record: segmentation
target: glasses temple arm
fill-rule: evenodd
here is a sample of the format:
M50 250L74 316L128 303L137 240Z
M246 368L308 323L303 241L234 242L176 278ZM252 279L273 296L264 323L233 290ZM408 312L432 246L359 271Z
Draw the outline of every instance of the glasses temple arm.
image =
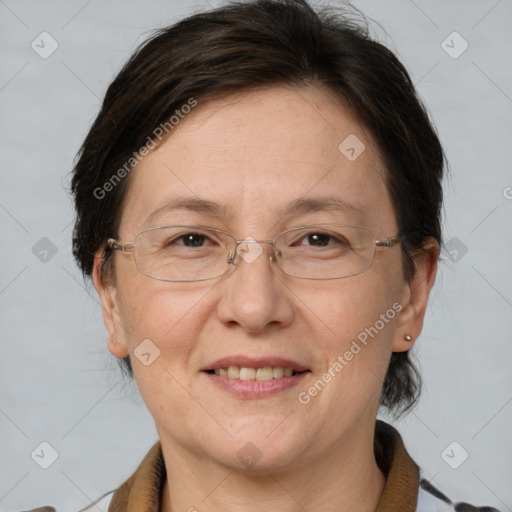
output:
M389 248L399 243L405 238L404 235L399 235L401 236L391 237L386 239L380 240L376 240L375 243L376 246L380 246Z
M129 243L123 244L112 238L108 238L107 244L110 248L114 250L118 250L124 252L133 252L135 247L135 245L131 243Z

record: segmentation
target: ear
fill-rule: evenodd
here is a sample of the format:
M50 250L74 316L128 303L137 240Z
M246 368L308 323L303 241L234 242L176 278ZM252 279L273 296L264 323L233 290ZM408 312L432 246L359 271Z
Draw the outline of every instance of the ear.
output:
M95 288L99 296L101 302L103 318L108 334L107 342L109 351L115 356L119 358L123 358L129 355L126 340L126 333L121 321L121 317L116 296L117 291L112 278L108 283L104 280L101 269L104 249L100 249L95 253L92 277Z
M438 242L433 238L428 238L424 246L423 254L417 258L415 273L410 282L406 283L401 303L403 307L397 319L395 334L395 338L392 347L393 352L402 352L410 349L421 333L429 295L435 280L440 249ZM410 342L405 339L408 334L412 339Z

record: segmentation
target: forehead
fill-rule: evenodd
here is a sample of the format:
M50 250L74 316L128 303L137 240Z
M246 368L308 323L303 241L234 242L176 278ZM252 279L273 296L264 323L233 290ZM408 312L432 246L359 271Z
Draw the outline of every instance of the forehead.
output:
M165 204L176 203L186 197L218 203L219 208L210 209L210 215L225 216L226 221L235 222L249 219L252 223L274 221L285 212L294 212L289 203L328 196L348 204L347 213L363 212L366 224L371 223L391 207L385 184L384 168L377 148L369 135L331 92L318 87L292 88L283 86L238 93L219 99L202 102L180 121L171 134L159 147L143 159L132 172L121 223L129 231L148 226L148 218L156 222L155 211L170 214ZM208 207L201 214L208 214Z

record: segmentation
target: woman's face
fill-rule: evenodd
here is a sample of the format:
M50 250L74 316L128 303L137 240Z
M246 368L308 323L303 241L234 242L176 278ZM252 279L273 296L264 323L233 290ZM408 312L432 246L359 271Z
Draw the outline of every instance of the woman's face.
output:
M263 252L252 261L241 259L236 269L212 281L173 283L151 279L138 272L132 254L115 252L115 283L104 288L96 264L95 281L103 302L111 352L121 358L129 353L137 385L155 421L162 445L230 467L282 468L317 459L335 451L344 439L356 439L359 433L372 431L391 351L407 350L412 345L403 341L404 334L419 335L430 284L404 282L400 246L378 250L372 267L361 275L336 280L306 280L285 276L269 258L271 245L262 243ZM327 90L316 88L295 89L275 87L198 104L158 149L146 156L132 173L120 225L119 240L130 243L142 229L175 224L202 225L232 232L239 241L249 237L259 240L273 239L283 230L302 225L336 223L365 227L379 239L397 235L398 229L384 177L384 167L372 139ZM253 370L241 370L247 381L207 372L220 367L296 367L308 370L292 377L278 377L269 381L254 380ZM350 204L348 208L334 206L282 213L293 201L328 198ZM177 198L204 199L219 205L215 216L209 210L162 207Z

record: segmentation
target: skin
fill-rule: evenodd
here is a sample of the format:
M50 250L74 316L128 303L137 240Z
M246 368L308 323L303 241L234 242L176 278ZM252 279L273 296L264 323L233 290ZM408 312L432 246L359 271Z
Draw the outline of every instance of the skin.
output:
M162 446L168 475L164 490L162 511L206 511L305 510L373 512L376 508L386 480L373 456L374 428L383 381L392 352L409 350L413 344L404 340L406 333L416 340L421 331L429 293L434 282L439 248L435 240L427 240L413 281L404 281L400 247L378 249L373 265L367 272L346 279L313 281L297 279L282 274L269 259L268 247L252 264L242 260L235 270L216 280L192 283L170 283L151 279L138 272L131 254L115 252L115 278L107 283L100 274L101 250L97 254L93 280L102 302L110 352L117 357L131 356L136 382L155 423ZM349 224L368 228L378 239L397 235L398 229L392 204L384 182L385 169L374 141L331 92L318 87L294 88L275 86L199 103L163 143L133 170L120 224L120 241L131 242L143 228L174 223L202 224L232 232L240 240L252 235L256 240L271 239L286 228L343 219ZM221 357L244 354L255 357L278 356L301 362L311 370L299 386L260 400L241 399L213 385L201 369ZM403 308L308 405L299 403L297 393L308 389L350 346L359 333L376 322L396 302ZM199 196L232 208L232 215L220 217L182 210L159 216L149 226L144 222L156 208L177 195ZM298 197L322 197L330 194L356 205L361 211L349 213L325 211L284 218L275 211ZM365 143L365 151L352 163L337 148L350 133ZM145 367L132 353L147 338L160 348L160 357ZM247 469L236 453L249 441L256 446L262 456L255 466Z

